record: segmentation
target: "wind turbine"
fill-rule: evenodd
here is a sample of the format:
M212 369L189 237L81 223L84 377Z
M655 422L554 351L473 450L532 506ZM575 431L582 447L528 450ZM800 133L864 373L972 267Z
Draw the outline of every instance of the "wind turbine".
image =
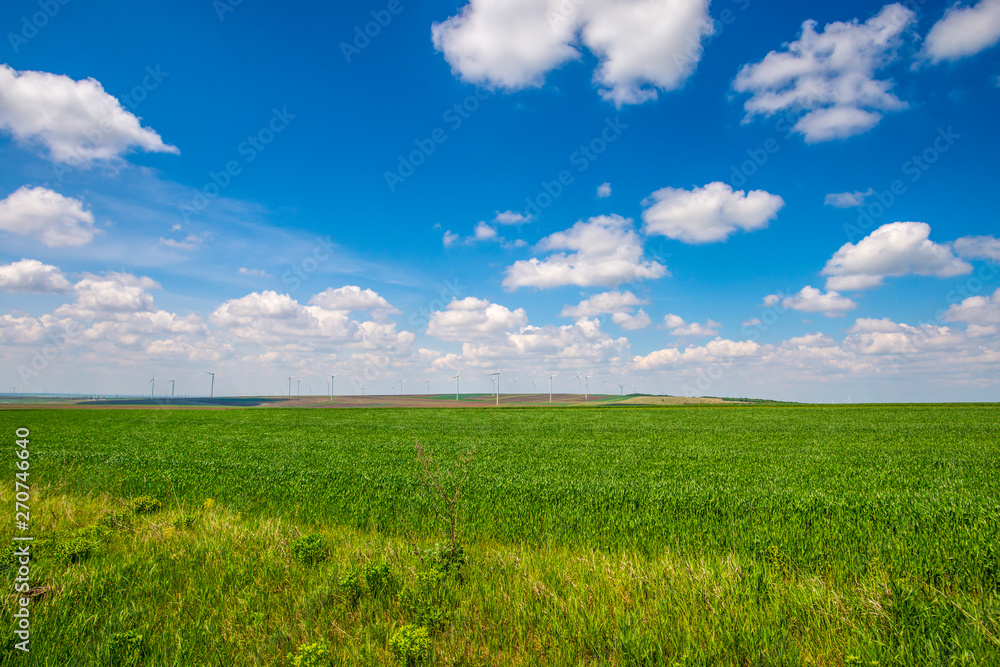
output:
M362 390L362 396L366 395L365 394L365 385L363 385L361 386Z
M457 380L456 381L456 401L460 400L459 399L460 379L460 371L452 378Z
M337 374L331 374L330 377L331 377L330 388L330 400L333 401L334 393L334 383L336 375Z
M608 382L607 378L602 380L603 391L604 395L607 395L607 390Z
M296 396L301 396L301 378L296 378L297 384L297 391Z
M501 371L502 367L498 364L498 370L490 374L496 377L496 402L497 408L499 405L499 399L501 388L500 384L501 378Z
M171 399L175 398L174 397L175 381L176 380L172 379L168 381L171 383Z
M623 397L624 393L624 385L622 384L617 385L620 387L620 393Z
M210 398L214 397L214 386L215 372L207 372L205 373L211 375L212 378L211 383L210 394Z
M630 387L630 395L634 395L634 385L633 383Z
M516 396L517 392L517 382L519 378L519 376L518 376L513 379L514 388L514 393Z
M589 388L589 377L591 376L584 376L585 384L585 400L588 400Z
M552 380L555 375L547 371L545 371L547 376L548 376L550 387L550 405L552 402Z
M425 379L426 387L426 394L429 395L429 379L427 379L426 381Z
M403 389L403 385L404 379L401 378L399 381L400 389L399 393L401 397L402 395Z
M533 393L537 393L536 388L536 383L535 381L531 381L533 388Z
M158 379L154 377L150 380L151 386L151 399L155 398L154 397L155 391L155 380Z
M580 392L580 381L583 377L581 372L579 371L578 370L578 375L574 377L579 380L578 381L578 395Z

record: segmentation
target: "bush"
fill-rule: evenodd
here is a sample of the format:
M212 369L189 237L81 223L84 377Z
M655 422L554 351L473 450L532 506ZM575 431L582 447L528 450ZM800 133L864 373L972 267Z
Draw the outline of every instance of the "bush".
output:
M328 543L326 538L322 534L316 533L301 536L292 542L292 551L295 557L302 562L308 564L316 563L325 560L328 556Z
M96 546L93 541L85 537L76 537L65 541L60 544L57 550L61 560L72 563L76 563L88 558Z
M444 543L438 543L432 548L424 551L424 557L431 567L443 575L452 577L458 581L462 579L463 570L467 560L464 548L460 544Z
M338 582L338 587L342 595L351 606L355 606L362 596L363 592L356 573L352 570L344 573L340 578Z
M173 521L173 526L178 530L189 528L196 522L196 516L192 514L180 513Z
M128 631L123 633L115 633L110 637L108 649L111 659L111 664L125 666L132 666L141 664L144 650L144 639L143 635L134 631Z
M420 625L433 630L444 624L448 620L450 604L446 597L446 592L441 585L442 575L439 571L419 572L415 579L407 583L399 595L400 604L410 613L413 620Z
M128 510L120 510L103 515L100 520L100 524L109 528L116 530L130 530L132 525L132 513Z
M294 655L289 655L292 667L319 667L329 664L329 646L324 642L318 642L310 644L304 644L299 646Z
M392 653L401 665L408 667L416 664L427 656L430 646L430 638L426 628L409 625L404 625L389 639L389 646Z
M128 501L126 505L129 510L138 515L154 513L162 508L162 504L159 500L147 495L134 498Z
M387 563L384 561L380 563L368 562L363 569L363 577L368 589L374 597L384 592L390 591L395 588L395 581Z

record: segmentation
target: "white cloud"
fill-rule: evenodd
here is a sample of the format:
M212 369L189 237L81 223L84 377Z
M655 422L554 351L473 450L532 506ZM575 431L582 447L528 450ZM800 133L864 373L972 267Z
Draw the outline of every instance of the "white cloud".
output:
M961 303L951 305L944 316L944 321L959 321L974 325L984 326L1000 324L1000 288L990 296L975 296L964 299Z
M734 192L730 185L720 182L712 182L702 187L686 190L668 187L658 190L642 202L646 209L643 213L644 231L649 235L657 234L692 244L722 241L737 231L751 231L766 228L769 221L775 218L784 201L780 196L770 194L762 190L756 190L746 193L741 190Z
M593 79L602 96L618 105L639 103L657 97L658 92L676 89L690 76L701 57L701 41L713 31L707 0L581 0L570 2L558 0L471 0L457 15L432 26L433 43L451 66L454 73L466 81L513 90L541 86L547 73L582 55L577 45L586 46L599 60Z
M481 221L476 225L472 239L476 241L493 241L498 239L497 230L486 223Z
M683 318L675 314L667 314L663 319L663 323L670 331L671 335L679 337L709 337L718 335L718 328L722 324L710 319L704 324L695 322L691 323L687 323Z
M686 346L682 352L680 348L674 347L657 350L643 356L637 356L632 359L632 367L638 370L649 370L672 366L710 366L729 362L736 358L751 357L758 353L762 347L753 341L735 341L727 339L716 338L703 346L693 345Z
M182 240L169 239L162 237L159 238L159 243L175 249L186 250L191 250L201 246L211 235L208 231L201 234L189 234Z
M386 299L371 289L362 290L359 286L348 285L338 288L329 288L311 298L309 303L330 310L359 311L364 310L383 311L391 313L400 313Z
M61 317L70 317L81 320L98 319L144 312L152 312L156 310L153 298L146 290L160 288L160 284L148 277L126 273L112 272L102 276L87 274L73 286L76 297L75 303L61 306L54 313Z
M426 333L441 340L452 341L462 341L479 340L485 337L492 338L517 329L527 324L527 317L523 308L512 311L501 305L473 297L467 297L461 300L455 299L442 311L432 311Z
M94 216L90 211L84 210L82 201L66 197L46 188L22 186L0 202L0 230L33 237L50 247L77 246L89 243L98 232L94 227Z
M794 128L810 143L848 137L869 130L879 122L883 112L903 109L907 105L891 93L892 81L875 79L875 73L894 59L896 50L902 43L901 35L916 21L915 13L899 4L886 5L878 14L862 24L857 21L829 23L822 32L816 32L816 21L804 21L799 39L786 45L783 51L771 51L761 62L743 66L732 87L737 91L752 94L745 104L747 121L757 115L770 115L787 111L804 113Z
M634 308L647 302L638 298L635 294L628 292L611 291L594 295L574 306L565 306L559 315L564 317L587 318L609 313L613 322L624 330L634 330L647 327L652 322L649 316L641 307L637 312L633 312Z
M493 222L500 225L520 225L532 222L533 220L532 216L517 212L508 210L503 212L496 212Z
M612 194L612 190L611 185L608 181L598 186L597 191L597 198L607 198Z
M632 220L617 215L593 217L586 221L580 221L568 230L555 233L542 239L537 246L541 250L566 250L575 252L558 252L542 260L535 258L517 261L507 269L503 284L508 289L530 286L545 288L566 285L591 286L614 286L624 282L658 278L668 275L666 267L655 261L643 261L642 242L633 227Z
M1000 239L990 236L970 236L960 238L955 240L952 245L956 253L961 257L968 259L992 259L995 261L1000 261Z
M949 246L937 244L929 240L931 226L922 222L893 222L880 227L856 244L848 243L841 247L825 265L822 274L828 276L825 287L829 290L859 290L870 289L881 285L887 276L902 276L912 274L928 276L949 277L969 273L972 269L971 265L955 256Z
M932 28L924 40L924 54L935 63L948 60L956 60L976 54L1000 42L1000 0L980 0L975 4L967 7L957 3L948 8L944 16Z
M450 247L454 245L458 241L460 237L458 234L455 234L448 230L446 230L443 235L442 241L445 248Z
M782 301L782 305L791 309L804 312L820 312L829 317L841 316L848 311L856 308L857 304L849 298L841 295L835 291L830 291L824 294L821 290L806 285L798 294L786 297Z
M269 273L264 270L260 269L255 269L243 267L238 268L238 274L252 277L267 278L273 277Z
M176 147L166 145L155 131L142 127L138 118L124 109L117 99L105 92L100 83L92 78L76 81L67 76L35 71L17 72L6 65L0 65L0 128L10 133L19 141L39 143L46 148L51 160L69 164L85 164L94 161L118 158L132 148L153 152L180 153Z
M824 204L838 208L849 208L862 206L866 198L874 193L874 189L870 188L864 192L858 191L826 194Z
M48 265L33 259L23 259L9 264L0 266L0 292L16 293L21 292L36 292L57 293L69 291L71 286L68 280L56 266Z

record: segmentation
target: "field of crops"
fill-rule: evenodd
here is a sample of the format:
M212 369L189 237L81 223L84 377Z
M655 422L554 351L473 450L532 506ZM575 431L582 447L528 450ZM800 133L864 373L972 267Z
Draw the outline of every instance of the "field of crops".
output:
M147 493L199 502L209 496L246 512L397 532L401 517L418 530L428 517L414 488L413 444L417 440L448 458L475 444L476 453L466 495L465 522L469 539L651 551L667 546L687 552L758 553L775 550L797 566L835 576L861 574L875 556L891 567L933 582L954 581L963 586L996 586L1000 517L1000 411L994 407L862 407L516 410L461 412L445 410L337 411L36 411L17 415L34 433L37 478L65 478L73 489L109 491L124 496ZM12 432L14 412L0 416Z
M654 562L664 552L698 563L733 558L769 566L789 577L817 577L828 586L850 586L869 578L926 587L957 603L946 618L985 646L995 643L1000 573L1000 410L995 406L953 406L905 406L630 408L456 410L293 410L171 411L37 410L0 413L4 433L30 427L33 439L33 478L71 494L151 495L170 503L198 506L208 497L242 515L400 537L403 523L420 537L434 534L426 498L414 484L414 443L419 440L445 462L476 446L461 513L467 543L590 554L631 554ZM997 664L973 650L971 664Z

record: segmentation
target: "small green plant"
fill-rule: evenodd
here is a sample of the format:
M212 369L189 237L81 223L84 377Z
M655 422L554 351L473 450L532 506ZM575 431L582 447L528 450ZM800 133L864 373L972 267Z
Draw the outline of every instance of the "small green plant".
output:
M95 544L92 540L85 537L75 537L62 542L58 546L57 551L60 559L66 562L73 563L77 563L89 557L95 548Z
M423 552L425 561L435 570L446 576L453 577L456 581L461 581L464 567L467 563L467 559L464 548L460 544L448 542L448 543L436 543L434 547Z
M131 511L127 510L119 510L102 515L100 519L100 524L114 530L130 530L132 526L132 521L133 515Z
M390 650L401 666L410 667L425 659L430 649L430 637L426 628L412 625L404 625L392 635L389 641Z
M111 664L131 667L141 664L144 651L144 636L133 630L125 632L112 634L108 643L108 650L111 660Z
M318 533L312 533L300 537L293 541L292 546L292 551L295 557L302 562L308 564L318 563L324 560L328 557L328 542L326 537Z
M157 499L146 495L136 497L126 502L127 508L136 515L148 514L153 513L162 509L162 503Z
M401 604L408 612L416 623L431 630L435 629L441 626L448 620L450 604L442 584L443 574L436 570L421 572L400 591L399 598Z
M178 530L183 530L189 528L194 525L196 518L195 514L181 513L173 519L173 526Z
M304 644L299 646L294 654L289 655L292 667L320 667L324 665L329 665L329 646L324 642L317 642L309 644Z
M96 543L101 542L109 538L112 532L110 528L101 524L93 524L77 531L77 537L89 540Z
M338 581L338 587L341 594L352 608L360 600L364 592L358 579L357 572L350 570L342 574Z
M363 571L363 577L369 591L375 596L385 592L390 591L395 588L395 580L387 562L383 561L379 563L370 562L365 565Z

